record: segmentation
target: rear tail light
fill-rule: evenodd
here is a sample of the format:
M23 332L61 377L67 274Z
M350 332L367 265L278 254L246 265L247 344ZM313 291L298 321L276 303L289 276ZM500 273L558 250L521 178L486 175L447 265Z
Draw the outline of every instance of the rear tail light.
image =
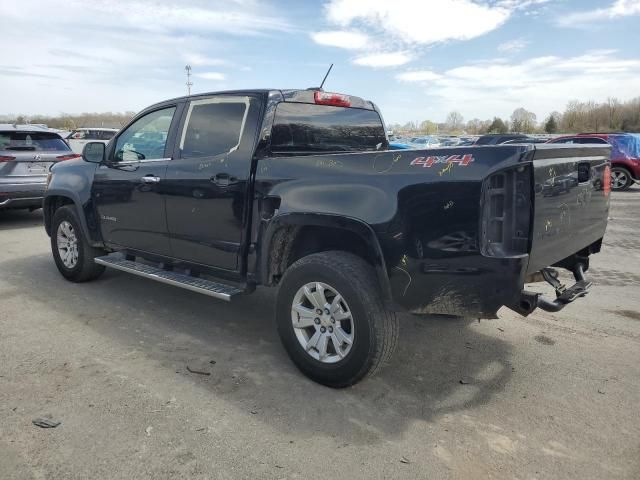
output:
M314 94L314 100L316 104L325 105L344 107L350 107L351 103L348 96L340 94L327 92L316 91Z
M483 189L482 212L481 250L484 255L502 257L510 256L527 253L529 246L530 216L531 196L530 171L528 166L519 166L519 167L502 171L492 175L486 181Z
M7 162L15 160L15 157L11 156L0 156L0 162Z
M75 154L67 154L58 156L55 158L59 161L71 160L72 159L79 158L83 155L73 153Z

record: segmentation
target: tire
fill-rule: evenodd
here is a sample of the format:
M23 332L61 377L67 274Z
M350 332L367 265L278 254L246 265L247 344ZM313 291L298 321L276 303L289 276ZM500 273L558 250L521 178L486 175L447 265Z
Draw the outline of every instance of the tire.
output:
M95 258L104 254L103 250L91 246L86 239L75 210L74 206L66 205L55 211L52 222L51 235L51 244L52 252L57 268L65 278L73 282L86 282L97 278L104 272L105 267L94 262ZM65 245L72 245L65 250L73 250L71 257L62 256L60 248L65 249ZM65 238L72 241L65 242ZM75 237L75 249L73 240Z
M629 189L633 182L630 172L626 168L617 166L611 166L611 189L615 191L623 191Z
M307 376L318 383L335 388L341 388L353 385L368 375L373 375L390 359L396 347L399 328L395 313L385 309L375 270L358 256L342 251L330 251L308 255L298 260L287 269L280 283L276 305L276 319L278 331L284 347L294 364ZM317 306L323 301L328 308L312 320L313 324L305 328L294 328L294 321L303 326L310 322L307 311L318 314ZM324 343L321 336L317 347L310 347L317 335L328 336ZM306 292L311 292L311 296L305 293L304 286L310 286ZM320 298L315 297L319 290L323 292ZM310 301L311 297L315 298L315 303Z

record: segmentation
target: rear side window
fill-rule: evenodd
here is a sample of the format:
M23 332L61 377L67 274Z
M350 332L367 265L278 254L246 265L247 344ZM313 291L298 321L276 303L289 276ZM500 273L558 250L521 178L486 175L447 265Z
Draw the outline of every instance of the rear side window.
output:
M580 138L576 138L575 143L582 144L605 144L609 143L605 140L601 138L595 137L584 137Z
M350 151L370 151L386 148L387 144L383 123L378 113L372 110L288 102L282 102L277 107L275 115L271 138L271 150L275 153L295 152Z
M102 131L97 131L97 138L101 140L110 140L114 137L116 133L115 131L110 131L104 130Z
M180 146L182 158L188 158L208 156L213 156L230 152L236 149L239 145L249 105L249 97L226 97L192 101L186 119Z
M4 131L0 133L0 150L27 151L70 151L69 147L59 135L53 133L43 132L5 131Z

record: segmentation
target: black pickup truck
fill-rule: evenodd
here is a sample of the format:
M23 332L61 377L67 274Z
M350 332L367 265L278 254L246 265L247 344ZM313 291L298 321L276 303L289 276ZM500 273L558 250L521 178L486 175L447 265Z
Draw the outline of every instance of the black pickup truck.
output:
M396 312L433 313L490 318L504 305L526 316L538 307L555 312L586 293L591 283L585 278L590 255L600 250L609 208L609 147L605 145L509 145L391 151L377 106L360 98L313 89L232 91L182 97L154 105L141 112L107 144L86 144L82 159L61 162L51 169L43 206L55 262L63 277L75 282L93 280L110 267L229 301L253 291L257 285L278 287L275 316L280 337L293 362L313 380L336 388L353 384L382 365L391 356L399 336ZM556 298L550 299L525 289L525 283L544 280L555 286ZM572 271L577 282L568 288L561 284L554 266Z

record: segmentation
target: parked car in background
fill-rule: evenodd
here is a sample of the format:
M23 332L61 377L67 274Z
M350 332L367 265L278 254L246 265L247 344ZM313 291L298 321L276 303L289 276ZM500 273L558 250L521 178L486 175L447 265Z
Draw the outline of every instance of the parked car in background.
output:
M635 182L640 182L640 134L624 133L605 134L593 133L580 134L558 137L547 142L548 143L575 144L602 144L607 143L612 146L611 163L611 188L618 191L627 189Z
M80 157L82 155L74 153L60 135L44 127L33 125L26 125L0 124L0 209L17 208L26 208L33 210L41 207L43 195L50 166L57 162Z
M548 139L543 138L529 137L525 137L527 138L523 138L508 140L500 144L520 144L524 143L528 144L547 143Z
M440 146L440 142L436 137L428 136L422 136L420 137L414 137L410 139L409 144L413 148L417 148L421 149L428 148L432 148Z
M523 134L487 134L481 136L475 141L474 145L495 145L502 144L508 141L515 140L525 140L531 137L527 135Z
M85 144L89 142L98 141L106 144L118 131L118 129L108 128L79 128L72 131L66 138L67 142L73 151L81 154Z

